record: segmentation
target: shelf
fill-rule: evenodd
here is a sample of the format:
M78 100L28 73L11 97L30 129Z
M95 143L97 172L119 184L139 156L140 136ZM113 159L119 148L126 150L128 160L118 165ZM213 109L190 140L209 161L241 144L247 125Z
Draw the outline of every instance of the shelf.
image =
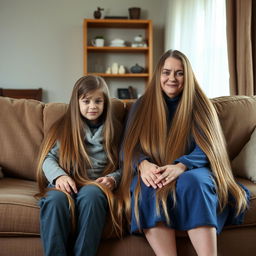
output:
M86 19L87 25L90 28L136 28L134 29L141 28L147 28L149 23L152 21L148 20L138 20L120 19Z
M87 47L88 51L98 51L115 52L145 52L149 50L149 47L115 47L107 46L101 47L89 46Z
M153 72L153 26L151 20L110 19L84 19L83 27L84 71L84 75L96 75L107 79L108 85L111 91L112 95L116 95L116 93L118 88L124 88L131 86L137 89L137 94L142 94L151 79ZM125 67L127 71L136 63L143 67L145 73L108 74L103 72L113 65L115 62ZM143 36L147 47L130 47L132 46L119 47L109 46L112 39L120 38L127 42L132 42L135 36L140 34ZM98 35L102 35L105 39L105 45L101 47L96 47L91 44L93 38L94 38ZM141 86L145 85L142 89Z
M149 74L147 73L131 73L119 74L115 74L99 73L87 73L87 75L95 75L103 77L120 78L128 77L131 78L138 78L142 77L147 78L149 77Z

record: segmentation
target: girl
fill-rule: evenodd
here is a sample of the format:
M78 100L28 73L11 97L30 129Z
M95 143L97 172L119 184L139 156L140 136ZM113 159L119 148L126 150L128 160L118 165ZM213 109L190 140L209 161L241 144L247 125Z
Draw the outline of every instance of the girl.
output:
M125 138L123 144L123 174L120 186L123 197L123 202L120 206L120 214L124 203L127 217L131 224L131 232L143 232L157 256L172 255L177 255L175 236L175 229L187 231L190 239L198 255L217 256L216 233L220 233L225 224L239 224L242 220L244 211L247 206L247 189L238 185L233 177L223 135L216 112L210 101L200 89L189 62L185 55L178 51L169 50L161 57L151 82L147 88L145 93L134 105L129 118Z
M109 206L111 216L116 230L120 229L115 219L113 211L114 206L112 190L119 184L120 172L118 168L118 148L121 129L119 123L113 118L109 93L107 85L101 77L91 76L86 76L79 79L75 84L67 111L52 127L44 142L38 165L38 180L40 192L40 222L41 234L45 255L66 256L69 252L73 255L95 255L99 244ZM74 234L74 245L68 243L74 223L76 227Z

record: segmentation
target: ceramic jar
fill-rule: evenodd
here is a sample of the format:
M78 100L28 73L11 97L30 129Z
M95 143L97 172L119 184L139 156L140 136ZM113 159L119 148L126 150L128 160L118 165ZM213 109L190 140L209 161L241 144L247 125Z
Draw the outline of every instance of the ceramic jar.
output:
M118 71L119 67L118 63L114 62L111 67L112 74L118 74Z
M143 73L144 72L144 68L137 64L133 66L130 68L130 71L133 73Z
M120 65L118 72L120 74L125 74L125 67L122 65Z

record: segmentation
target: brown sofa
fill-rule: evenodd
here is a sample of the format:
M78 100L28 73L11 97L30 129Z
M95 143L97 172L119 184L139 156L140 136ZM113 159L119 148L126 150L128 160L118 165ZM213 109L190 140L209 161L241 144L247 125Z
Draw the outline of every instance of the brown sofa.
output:
M35 179L36 160L41 143L50 126L66 110L66 104L58 103L50 103L46 104L33 100L15 99L0 97L0 164L3 168L4 178L0 179L0 256L35 256L43 255L39 232L39 208L33 196L37 191L37 186ZM233 97L229 96L213 99L214 104L218 111L222 126L227 140L230 157L232 159L237 155L249 139L252 132L256 125L256 97L245 97L241 96ZM240 182L246 185L252 193L250 210L246 213L244 225L226 227L218 237L218 247L219 255L255 255L256 251L256 185L247 179L238 178ZM127 235L121 240L109 235L111 223L107 223L98 255L110 256L153 255L154 254L144 237ZM196 255L187 236L184 232L177 232L178 255ZM115 114L123 122L131 104L125 105L120 100L113 99Z

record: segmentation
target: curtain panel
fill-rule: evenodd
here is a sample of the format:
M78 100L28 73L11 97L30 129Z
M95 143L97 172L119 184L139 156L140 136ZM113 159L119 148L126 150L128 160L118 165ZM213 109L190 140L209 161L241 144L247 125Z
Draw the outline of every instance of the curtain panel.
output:
M256 44L255 35L256 35L255 30L256 26L255 13L256 1L250 0L226 0L226 10L227 22L226 20L227 32L228 58L229 62L230 84L230 91L231 95L244 95L251 96L256 94L256 88L255 84L256 80L255 73L256 75L256 51L255 42Z
M227 48L226 27L226 5L225 0L169 0L167 8L165 35L165 49L176 49L181 51L189 58L198 81L203 90L209 98L230 95L229 84L229 74Z

